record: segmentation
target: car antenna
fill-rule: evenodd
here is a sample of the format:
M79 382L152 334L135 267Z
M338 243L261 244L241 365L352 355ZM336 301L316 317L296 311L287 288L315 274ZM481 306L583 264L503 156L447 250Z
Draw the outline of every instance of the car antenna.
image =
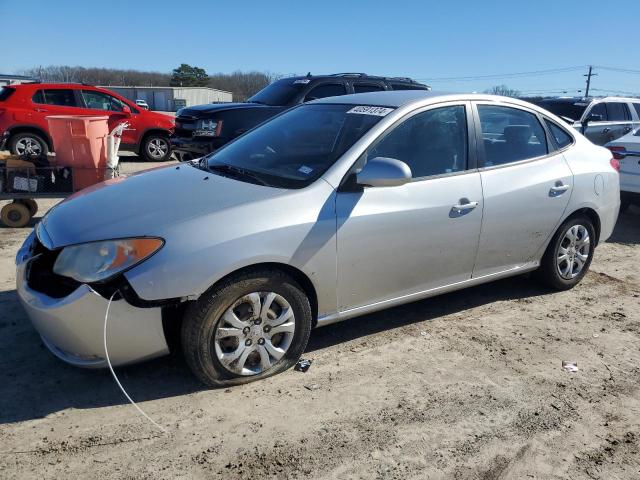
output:
M310 70L307 74L307 77L311 77L312 76Z

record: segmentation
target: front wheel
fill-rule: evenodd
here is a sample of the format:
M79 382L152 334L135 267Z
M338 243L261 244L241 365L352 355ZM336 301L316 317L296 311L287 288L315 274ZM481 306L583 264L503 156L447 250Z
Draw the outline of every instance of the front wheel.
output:
M246 383L279 373L293 366L305 349L310 335L312 316L309 300L303 291L293 279L278 270L267 269L244 274L228 279L205 294L185 312L181 334L183 351L187 362L194 374L207 385L217 387Z
M11 153L22 157L35 158L46 156L49 150L46 141L40 136L36 134L28 132L20 133L13 135L9 141L9 149Z
M560 226L551 241L542 259L540 267L537 272L538 279L547 285L558 290L568 290L577 285L587 272L592 260L595 246L595 230L590 219L585 216L578 216L569 219Z
M171 148L169 139L166 135L158 134L151 134L145 138L142 146L141 153L146 161L161 162L168 160L171 155Z

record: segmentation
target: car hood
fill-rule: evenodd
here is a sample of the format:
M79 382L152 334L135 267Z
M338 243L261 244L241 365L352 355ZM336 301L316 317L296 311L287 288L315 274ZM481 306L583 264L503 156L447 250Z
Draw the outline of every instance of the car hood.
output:
M229 110L266 108L274 108L267 105L255 103L223 103L221 104L207 104L188 107L183 109L180 113L180 117L189 116L194 116L198 117L204 114L211 114Z
M169 226L173 227L192 218L248 203L257 202L286 193L286 190L262 186L238 181L201 170L186 163L179 166L162 167L126 177L118 177L80 191L54 207L43 219L39 228L43 228L49 248L56 248L74 244L108 239L138 236L161 236L163 230Z

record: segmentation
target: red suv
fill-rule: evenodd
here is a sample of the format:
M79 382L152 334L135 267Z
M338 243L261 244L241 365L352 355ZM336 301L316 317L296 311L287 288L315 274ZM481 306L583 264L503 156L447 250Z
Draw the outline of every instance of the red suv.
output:
M109 115L110 130L123 120L129 121L129 129L124 131L120 148L137 153L149 161L163 161L169 159L171 152L169 138L174 128L174 118L167 115L142 109L130 101L108 90L91 86L78 84L28 83L0 87L0 150L6 148L15 154L36 156L53 150L46 117L50 115Z

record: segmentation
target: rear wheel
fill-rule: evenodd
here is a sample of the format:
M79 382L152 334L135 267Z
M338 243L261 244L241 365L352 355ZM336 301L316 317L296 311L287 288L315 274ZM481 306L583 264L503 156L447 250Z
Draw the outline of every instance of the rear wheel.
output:
M537 272L537 278L547 285L558 290L567 290L574 287L586 274L592 260L595 246L595 230L590 219L585 216L578 216L569 219L560 226L551 241L542 259L540 268Z
M310 334L312 320L311 309L308 298L294 280L277 270L268 269L244 274L230 278L204 295L185 312L181 335L184 354L188 364L196 376L206 384L212 386L224 386L240 384L267 377L283 371L294 365L304 350Z
M14 201L14 202L4 205L0 212L0 217L3 223L8 227L19 228L26 226L30 222L31 216L28 206L22 203Z
M49 150L46 141L40 136L34 133L28 132L19 133L12 136L9 142L9 148L12 154L32 158L36 158L42 156L46 156Z
M161 134L149 134L144 140L141 152L145 160L149 161L160 162L168 160L171 155L171 150L169 138L168 136Z

